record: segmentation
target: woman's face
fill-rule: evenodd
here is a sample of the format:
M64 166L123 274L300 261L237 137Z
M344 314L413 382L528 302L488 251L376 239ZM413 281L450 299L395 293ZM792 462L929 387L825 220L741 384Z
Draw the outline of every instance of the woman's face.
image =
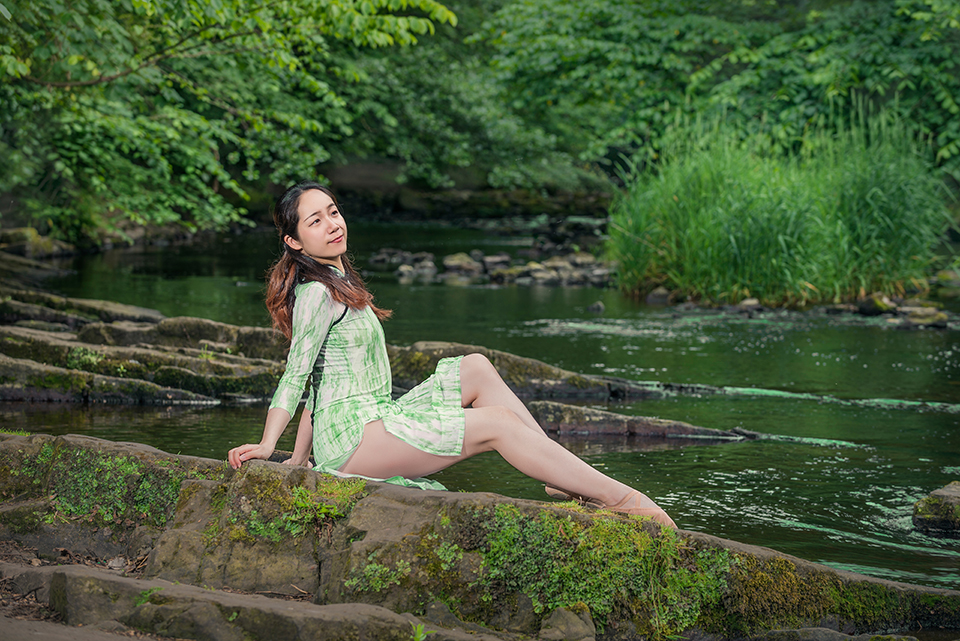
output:
M347 227L334 201L328 194L316 189L310 189L301 195L298 205L299 220L297 230L298 240L288 235L283 239L292 249L300 251L320 262L336 265L342 270L341 256L345 253L347 244Z

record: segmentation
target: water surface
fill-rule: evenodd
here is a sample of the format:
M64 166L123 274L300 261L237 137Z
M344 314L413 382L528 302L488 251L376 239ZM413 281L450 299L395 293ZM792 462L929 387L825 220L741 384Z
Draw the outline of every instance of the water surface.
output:
M420 340L447 340L501 349L583 373L612 375L637 380L701 384L820 395L851 403L743 395L685 395L602 408L626 413L658 416L721 429L740 427L773 436L761 441L694 446L616 438L565 441L565 445L606 472L653 495L682 527L768 547L840 568L901 581L960 589L960 545L913 533L910 516L914 501L960 476L960 414L857 401L891 399L960 405L960 350L956 331L901 331L882 319L837 318L819 314L774 313L755 317L719 312L678 313L672 309L645 307L613 290L400 284L389 274L367 275L379 303L395 311L385 328L388 342L404 345ZM267 325L261 277L277 251L272 231L209 238L189 246L122 250L75 260L76 274L50 284L64 295L107 299L154 308L169 316L192 315L238 324ZM260 438L265 407L161 408L42 406L0 405L5 425L56 434L73 433L147 443L171 452L221 458L230 446ZM351 247L360 266L378 248L388 246L443 255L478 247L488 253L523 251L525 243L473 231L422 225L351 225ZM544 499L541 487L490 453L436 475L450 490L495 491L515 497ZM596 300L605 303L602 315L587 311ZM292 428L280 445L292 448Z

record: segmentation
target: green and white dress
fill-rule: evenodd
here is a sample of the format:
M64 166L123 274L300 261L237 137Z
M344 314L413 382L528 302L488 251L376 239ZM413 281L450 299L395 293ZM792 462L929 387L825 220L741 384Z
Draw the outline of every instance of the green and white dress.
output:
M312 412L313 450L317 471L342 475L338 471L360 443L365 424L381 418L387 432L422 451L443 456L456 456L462 452L465 418L461 402L460 357L441 359L434 374L396 401L391 399L392 377L382 326L371 309L354 310L334 301L323 283L313 281L296 285L292 340L285 371L269 407L282 407L293 417L309 376L311 380L306 410ZM424 487L443 487L435 482L411 481L396 477L381 480Z

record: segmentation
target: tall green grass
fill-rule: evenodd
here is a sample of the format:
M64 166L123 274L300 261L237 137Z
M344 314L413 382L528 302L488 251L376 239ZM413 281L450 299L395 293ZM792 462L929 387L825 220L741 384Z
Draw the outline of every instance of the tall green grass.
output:
M924 289L927 270L935 259L934 249L949 223L945 189L926 158L927 149L896 122L881 114L869 119L862 117L846 126L818 127L808 132L791 157L771 152L760 139L744 141L722 125L687 127L655 172L638 176L613 206L608 255L618 262L618 283L623 290L640 295L660 285L690 298L720 303L755 297L769 305L801 306L808 303L849 301L875 291L899 295L912 288Z

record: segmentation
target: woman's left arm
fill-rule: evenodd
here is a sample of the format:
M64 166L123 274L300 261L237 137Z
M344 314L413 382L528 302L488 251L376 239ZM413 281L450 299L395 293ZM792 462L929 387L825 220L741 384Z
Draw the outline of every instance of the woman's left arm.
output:
M289 464L310 467L309 458L312 443L312 433L313 429L311 413L306 407L301 413L294 450L291 458L284 461L285 464Z
M279 439L297 408L303 393L306 381L329 330L332 325L341 306L333 301L324 285L318 282L312 282L298 289L293 314L293 336L284 374L279 382L268 412L261 441L256 444L247 444L231 449L228 454L228 461L235 470L245 461L252 459L266 459L271 456ZM294 453L309 456L309 445L303 452L298 446ZM298 429L297 445L301 445L301 434Z

